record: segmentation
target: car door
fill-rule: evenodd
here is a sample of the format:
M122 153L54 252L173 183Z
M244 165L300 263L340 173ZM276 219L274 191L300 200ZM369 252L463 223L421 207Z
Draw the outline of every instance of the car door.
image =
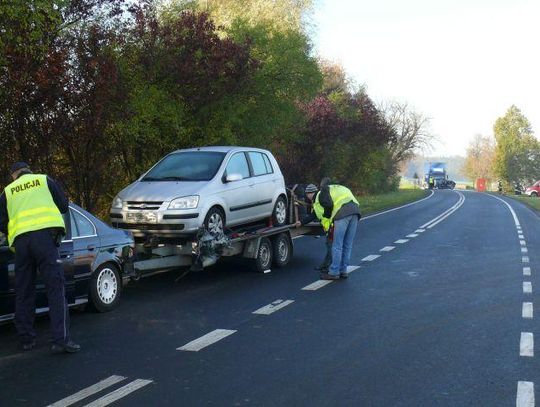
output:
M93 267L99 251L100 244L100 240L97 234L97 228L91 220L81 212L74 208L70 208L71 225L74 255L73 261L74 269L74 279L77 293L82 291L87 284L87 280L90 278L93 271Z
M227 224L232 225L248 221L253 218L254 206L257 200L256 192L254 186L254 181L251 175L247 158L245 152L237 152L231 156L228 162L222 179L224 180L223 189L220 194L225 201L227 208ZM233 174L238 174L242 175L243 179L239 181L227 182L226 177Z
M248 152L248 156L252 171L254 188L258 199L256 208L258 217L271 216L273 209L273 201L277 185L274 179L275 178L272 170L268 168L269 161L264 153L252 151Z
M12 318L14 312L15 306L14 270L14 253L9 248L5 239L0 245L0 321ZM2 240L2 236L0 233L0 240Z

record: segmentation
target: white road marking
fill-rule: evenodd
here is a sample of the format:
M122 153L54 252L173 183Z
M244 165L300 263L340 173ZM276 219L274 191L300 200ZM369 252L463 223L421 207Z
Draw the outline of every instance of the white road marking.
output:
M464 195L459 192L455 191L454 192L458 193L459 199L456 204L455 204L451 207L431 220L418 228L421 229L429 229L433 227L445 219L453 213L458 209L459 209L465 200L465 199Z
M432 190L430 195L427 197L417 201L401 206L371 215L365 216L360 219L360 221L364 221L368 219L382 215L391 212L413 205L417 204L431 198L434 194L434 191Z
M101 407L106 406L118 400L139 389L153 382L152 380L137 379L130 383L98 399L91 403L86 405L85 407Z
M305 236L306 235L300 235L292 238L293 240L301 238Z
M269 315L289 305L295 301L293 300L285 300L279 299L270 304L260 308L252 313L254 314L265 315Z
M528 332L523 332L521 333L520 344L520 356L531 357L535 356L534 355L534 338L532 333Z
M196 352L225 338L233 334L238 331L234 330L217 329L199 338L192 341L181 347L177 348L177 350L188 351L194 351Z
M524 239L524 236L520 234L518 234L518 238L520 239Z
M518 381L516 401L516 407L535 407L534 383L525 381Z
M504 200L496 196L490 194L486 194L486 195L498 200L502 202L507 206L511 213L514 220L515 225L518 230L522 229L521 228L520 223L517 217L516 213L510 204Z
M421 233L425 232L425 229L418 229L413 233Z
M271 269L266 269L268 270L264 270L263 273L266 274L271 273Z
M528 253L528 249L526 247L522 247L521 250L522 253Z
M394 242L394 243L398 244L402 244L407 242L410 240L406 239L400 239Z
M388 252L394 249L396 247L394 246L386 246L381 249L379 250L382 252Z
M81 390L74 394L56 402L47 407L66 407L76 403L113 385L117 383L126 379L126 377L113 375L93 385Z
M365 257L360 261L370 261L370 262L380 257L380 255L369 255Z
M526 241L524 240L520 240L520 245L525 246L526 246Z
M531 302L524 302L522 306L522 318L532 319L533 317L533 303Z
M530 282L523 282L523 293L532 293L532 283Z
M347 273L351 273L355 271L361 267L359 266L348 266L347 269Z
M531 270L530 267L524 267L523 270L523 275L528 276L532 275L531 274Z
M523 256L522 258L522 262L525 263L529 263L529 257L527 256Z
M411 238L414 238L418 236L418 234L412 233L414 234L410 234L405 237Z
M317 281L309 285L302 288L302 290L314 291L319 289L333 282L333 280L317 280Z

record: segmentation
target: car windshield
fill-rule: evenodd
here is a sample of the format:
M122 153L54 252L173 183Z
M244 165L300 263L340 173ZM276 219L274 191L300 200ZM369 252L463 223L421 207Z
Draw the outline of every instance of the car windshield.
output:
M215 176L225 156L225 153L219 152L194 151L190 152L175 153L166 157L144 176L143 181L209 181Z

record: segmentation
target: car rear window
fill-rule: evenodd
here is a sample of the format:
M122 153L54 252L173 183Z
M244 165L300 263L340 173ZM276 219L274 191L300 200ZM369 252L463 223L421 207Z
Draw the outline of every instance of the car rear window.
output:
M166 157L146 174L142 181L209 181L215 176L225 156L225 153L219 152L197 151L187 152L174 153Z

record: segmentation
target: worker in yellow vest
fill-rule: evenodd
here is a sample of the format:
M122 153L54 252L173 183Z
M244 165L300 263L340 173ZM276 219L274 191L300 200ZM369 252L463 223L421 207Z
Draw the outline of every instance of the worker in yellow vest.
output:
M15 250L15 286L16 292L15 325L24 351L34 349L36 334L34 328L35 304L35 288L36 272L40 272L46 287L53 344L51 349L53 353L75 353L81 348L70 339L69 330L69 312L66 299L64 273L59 254L58 247L65 233L65 226L62 214L68 211L68 200L59 185L46 175L33 174L27 163L17 162L11 168L12 183L8 185L0 196L0 232L7 235L9 246Z
M341 185L325 185L319 192L314 184L310 184L306 189L306 197L313 202L313 211L311 215L304 218L297 225L305 224L318 219L326 233L333 226L334 230L332 244L332 262L329 268L328 272L320 272L320 278L324 280L334 280L348 277L348 268L358 225L361 214L358 201L349 189Z

